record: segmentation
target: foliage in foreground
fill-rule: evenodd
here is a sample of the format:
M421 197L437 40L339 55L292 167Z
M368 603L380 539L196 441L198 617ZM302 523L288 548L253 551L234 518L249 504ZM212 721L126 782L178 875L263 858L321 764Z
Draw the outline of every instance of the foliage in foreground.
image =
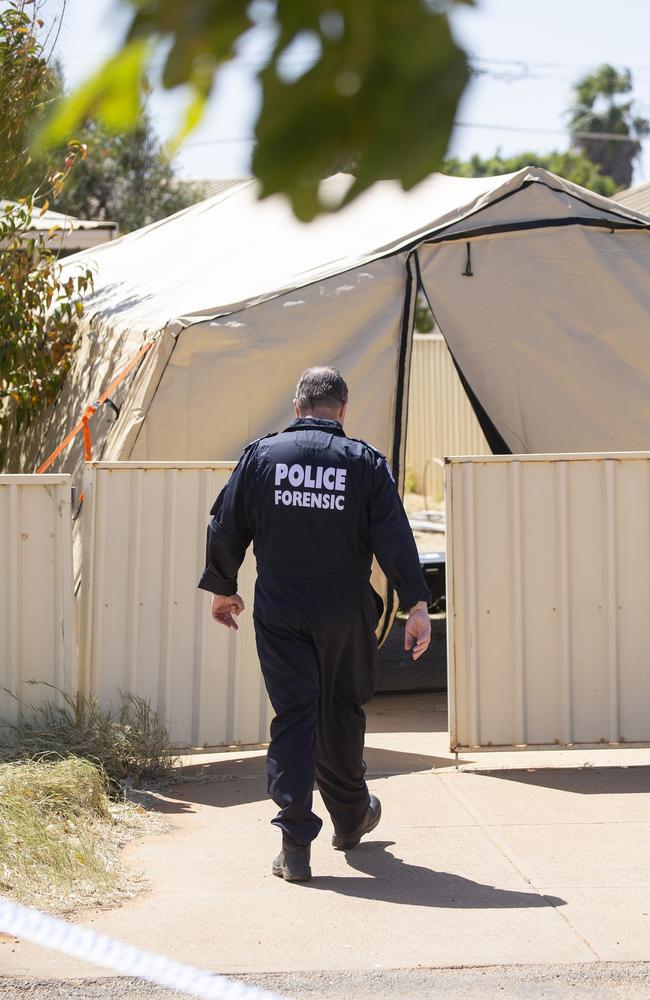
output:
M4 735L0 756L6 760L45 755L81 758L99 767L107 780L109 792L116 795L124 786L137 787L166 780L171 776L175 759L166 725L147 700L132 694L123 695L117 710L101 707L95 697L58 692L58 699L41 706L22 710L16 723L0 722L0 738Z
M157 76L156 63L162 57L161 83L165 89L184 89L190 94L179 139L199 123L215 85L216 72L248 43L253 29L270 43L260 53L255 75L261 91L261 107L257 123L253 171L261 182L263 196L278 192L286 192L297 216L307 221L324 208L319 199L319 183L335 164L354 159L356 179L347 196L348 202L379 179L398 178L408 189L439 167L448 143L457 104L470 75L466 56L453 37L446 12L460 0L330 0L326 3L306 3L302 0L250 3L245 0L187 0L182 4L165 0L125 0L131 11L130 25L119 49L88 81L57 106L41 137L55 144L78 132L89 117L96 117L113 130L130 129L137 121L149 74Z
M160 828L160 822L132 803L113 805L109 802L105 777L100 768L88 761L73 756L64 759L42 758L0 764L0 893L22 903L60 912L94 904L113 903L134 894L135 888L119 868L118 849L133 835L153 827Z

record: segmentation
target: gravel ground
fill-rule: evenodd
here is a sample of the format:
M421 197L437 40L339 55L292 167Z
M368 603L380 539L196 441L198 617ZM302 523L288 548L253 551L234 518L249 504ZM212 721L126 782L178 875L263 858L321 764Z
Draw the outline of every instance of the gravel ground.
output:
M487 967L465 969L374 970L366 972L339 972L276 974L242 977L241 981L299 1000L391 1000L419 1000L442 997L446 1000L491 1000L565 1000L638 1000L650 998L650 962L644 963L600 963L577 965ZM7 1000L30 998L37 1000L139 1000L145 998L172 1000L182 995L131 979L118 978L66 981L43 981L0 978L0 999Z

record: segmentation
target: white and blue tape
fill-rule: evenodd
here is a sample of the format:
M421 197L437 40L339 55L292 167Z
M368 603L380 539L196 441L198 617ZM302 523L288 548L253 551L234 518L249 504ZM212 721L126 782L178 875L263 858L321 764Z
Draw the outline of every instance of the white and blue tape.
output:
M280 996L200 969L136 947L90 929L75 925L0 897L0 931L100 966L126 976L137 977L206 1000L284 1000Z

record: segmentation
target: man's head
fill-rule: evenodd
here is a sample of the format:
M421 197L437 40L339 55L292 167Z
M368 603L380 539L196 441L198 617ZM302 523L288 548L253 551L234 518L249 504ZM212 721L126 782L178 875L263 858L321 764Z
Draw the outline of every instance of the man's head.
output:
M347 406L348 394L347 386L340 372L337 368L329 366L319 366L306 369L301 375L298 381L294 403L296 416L321 417L336 420L343 423Z

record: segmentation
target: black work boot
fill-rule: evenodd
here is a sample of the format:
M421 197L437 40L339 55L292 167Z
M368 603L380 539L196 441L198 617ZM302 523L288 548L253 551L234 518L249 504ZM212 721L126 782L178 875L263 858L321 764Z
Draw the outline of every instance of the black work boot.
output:
M281 853L275 858L272 867L272 874L287 881L308 881L311 877L310 858L311 844L303 845L298 843L287 835L283 833Z
M335 833L332 838L332 845L335 849L344 851L349 850L357 846L363 836L375 829L379 822L381 817L381 804L379 800L376 796L371 794L368 809L364 820L356 830L349 834Z

